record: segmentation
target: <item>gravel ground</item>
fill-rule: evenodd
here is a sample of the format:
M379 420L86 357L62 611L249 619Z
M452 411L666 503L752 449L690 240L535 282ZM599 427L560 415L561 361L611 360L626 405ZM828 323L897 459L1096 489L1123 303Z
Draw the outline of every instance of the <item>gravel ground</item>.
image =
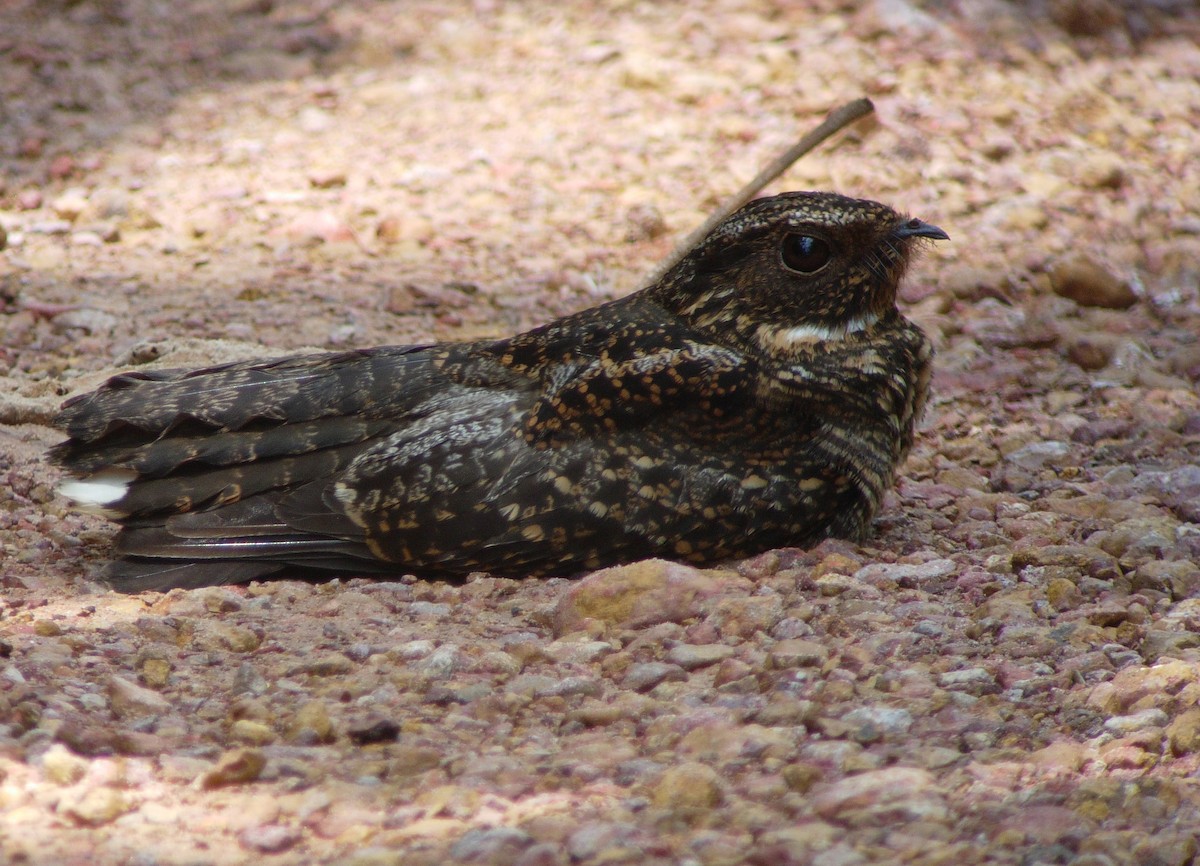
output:
M0 503L0 861L18 864L738 864L1188 864L1197 861L1200 814L1200 222L1200 16L1193 2L1111 0L629 3L417 2L18 0L0 5L0 458L9 494ZM886 201L945 228L952 237L915 266L903 302L939 346L936 399L870 544L783 550L709 571L653 560L569 580L287 582L133 597L114 596L92 579L113 534L104 521L67 512L41 453L57 436L46 425L60 399L130 365L186 366L268 352L504 334L627 292L715 204L836 104L866 93L879 113L790 171L775 188L829 188Z

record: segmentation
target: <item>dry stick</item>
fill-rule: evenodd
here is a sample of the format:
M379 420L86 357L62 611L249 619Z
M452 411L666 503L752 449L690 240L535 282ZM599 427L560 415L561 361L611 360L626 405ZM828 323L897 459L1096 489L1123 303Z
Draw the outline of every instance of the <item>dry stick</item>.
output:
M649 284L657 281L724 220L749 201L764 187L788 169L792 164L826 140L852 123L874 111L873 103L868 98L859 98L832 111L823 122L764 168L753 180L728 199L699 227L693 231L678 244L667 258L660 262L643 284Z

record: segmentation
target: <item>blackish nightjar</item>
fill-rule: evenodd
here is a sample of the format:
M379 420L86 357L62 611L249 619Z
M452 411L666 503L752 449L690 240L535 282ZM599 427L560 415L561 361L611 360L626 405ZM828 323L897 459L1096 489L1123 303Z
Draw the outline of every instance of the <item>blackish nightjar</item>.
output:
M310 573L460 575L477 570L511 577L564 575L655 555L703 564L834 536L861 540L911 443L929 388L932 348L924 333L896 310L897 286L921 241L948 238L942 230L877 203L829 193L795 192L754 200L725 221L658 282L633 294L506 339L372 349L237 363L194 371L129 372L65 403L57 422L70 435L51 454L77 479L64 484L64 494L122 524L106 580L124 592L190 587Z

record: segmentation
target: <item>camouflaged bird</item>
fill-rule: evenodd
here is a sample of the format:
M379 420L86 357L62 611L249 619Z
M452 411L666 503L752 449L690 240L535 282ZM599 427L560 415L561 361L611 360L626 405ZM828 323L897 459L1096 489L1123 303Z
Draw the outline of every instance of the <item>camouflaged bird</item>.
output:
M928 391L932 351L926 336L896 309L897 286L919 241L948 238L941 229L873 202L828 193L796 192L755 200L730 217L654 285L616 301L566 317L505 340L371 349L238 363L188 372L130 372L66 403L57 422L70 434L52 453L78 480L64 484L64 494L122 524L108 578L117 589L132 591L229 583L314 568L349 573L563 575L654 555L704 563L834 536L861 539L909 446Z

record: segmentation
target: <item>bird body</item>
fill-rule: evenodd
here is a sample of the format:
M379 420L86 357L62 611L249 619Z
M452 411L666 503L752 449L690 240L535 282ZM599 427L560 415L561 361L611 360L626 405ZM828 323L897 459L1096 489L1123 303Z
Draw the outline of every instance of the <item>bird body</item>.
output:
M238 363L189 372L129 372L65 404L59 422L70 437L52 453L78 479L63 486L66 494L122 523L110 582L127 591L236 582L309 567L355 573L563 575L654 555L705 563L833 536L861 539L909 446L928 390L932 349L924 334L896 310L895 293L917 238L945 238L943 231L878 204L825 193L790 193L753 202L732 216L657 283L640 292L501 340L373 349Z

